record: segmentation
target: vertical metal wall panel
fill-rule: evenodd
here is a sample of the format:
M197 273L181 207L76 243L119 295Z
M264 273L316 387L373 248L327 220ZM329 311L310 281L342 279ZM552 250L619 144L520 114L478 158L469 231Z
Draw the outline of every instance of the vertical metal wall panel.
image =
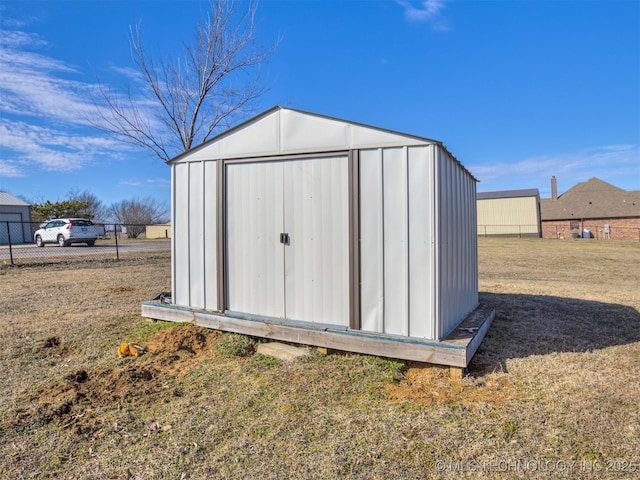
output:
M413 337L432 338L433 332L433 306L430 293L433 287L433 275L432 252L434 239L431 227L433 214L432 194L433 188L433 181L431 165L432 161L432 149L428 147L411 147L408 150L409 208L409 335Z
M349 321L348 202L348 164L347 157L294 160L284 163L284 231L289 234L290 244L285 246L285 279L286 317L291 319L348 326Z
M336 268L333 272L333 277L330 281L341 286L332 286L335 296L333 302L334 319L339 319L341 325L350 326L350 306L349 241L349 158L345 156L343 160L333 160L331 167L332 178L331 185L325 186L331 190L332 205L331 212L326 212L324 221L332 226L333 251L335 256L332 263ZM335 291L339 288L339 293Z
M408 197L407 186L407 163L404 149L392 148L383 150L383 171L384 265L384 332L393 334L408 335L408 266L406 252L408 248L408 234L407 201Z
M276 317L284 317L284 266L283 246L280 242L280 233L284 232L282 223L283 213L283 177L282 162L269 162L267 163L233 164L227 165L227 198L228 308L234 311Z
M468 288L466 293L471 300L475 304L479 303L479 282L478 259L477 218L477 193L476 189L477 185L475 179L469 177L467 181L468 187L468 196L467 201L469 204L469 214L467 219L469 231L469 247L467 252L468 256Z
M204 195L204 213L202 221L204 225L204 271L205 279L204 308L211 310L218 310L224 307L217 305L217 272L218 268L217 261L217 236L218 232L217 219L218 196L217 187L217 165L215 161L204 162L204 175L203 179Z
M176 243L175 227L176 213L175 203L176 197L176 177L175 173L177 166L172 164L170 168L171 186L170 214L171 216L172 232L170 244L171 252L171 290L174 303L176 296L176 259L175 255L176 251L175 247Z
M174 171L175 195L173 203L174 213L174 253L173 257L174 265L174 282L172 296L173 302L178 305L189 306L190 291L189 258L189 164L177 164L173 166Z
M451 202L452 181L451 174L451 166L445 153L439 148L438 159L442 176L441 202L440 204L441 210L440 221L441 271L440 308L439 316L438 335L441 339L443 335L444 327L448 324L451 317L451 309L454 253L452 252L454 230L453 226L455 219L453 206Z
M431 190L429 193L429 197L431 208L430 213L431 217L430 222L430 229L432 242L430 256L430 271L432 284L429 294L430 307L431 315L429 339L437 340L439 337L439 327L438 323L440 286L439 283L439 253L438 249L439 235L439 197L441 188L439 182L439 169L437 160L440 147L436 145L431 145L428 147L430 160L429 173L431 179Z
M383 332L384 306L384 268L383 228L382 149L360 150L360 260L361 273L360 277L361 299L361 329L366 331Z
M465 180L467 184L467 196L466 200L468 207L468 214L465 220L468 231L468 241L467 256L468 262L466 266L467 289L464 296L468 299L467 309L470 310L476 307L479 303L478 257L477 240L477 204L476 181L469 173L465 171Z
M188 164L189 168L189 202L188 207L189 211L188 215L189 231L189 273L190 291L189 306L197 308L204 308L205 304L204 297L205 290L204 233L204 183L204 167L203 162L192 162Z
M360 212L361 296L362 330L396 334L431 339L435 338L434 311L434 234L434 150L432 146L370 150L360 151Z
M442 335L442 322L447 319L448 311L448 306L447 299L450 291L449 278L451 267L449 245L450 235L451 237L450 225L452 220L448 202L448 193L450 189L447 162L443 160L442 149L438 149L436 153L436 162L438 166L438 182L439 186L438 199L438 219L437 232L438 240L437 244L438 254L438 276L437 280L438 286L438 299L436 317L438 319L437 326L437 339L440 339Z
M477 286L477 251L476 244L477 236L469 222L475 221L475 181L447 152L440 148L438 152L438 180L439 184L438 205L439 228L438 235L438 309L437 313L438 323L438 340L446 337L457 324L476 307L478 301L477 288L473 289L473 285Z

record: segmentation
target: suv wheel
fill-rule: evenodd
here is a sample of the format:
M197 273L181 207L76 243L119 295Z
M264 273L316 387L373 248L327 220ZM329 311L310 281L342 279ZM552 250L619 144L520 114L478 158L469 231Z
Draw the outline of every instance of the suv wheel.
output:
M68 245L63 235L61 234L57 236L58 245L61 247L65 247Z
M40 235L37 235L36 238L36 245L39 247L44 247L44 243Z
M89 247L93 247L95 244L95 240L89 240L88 242L87 240L87 244Z

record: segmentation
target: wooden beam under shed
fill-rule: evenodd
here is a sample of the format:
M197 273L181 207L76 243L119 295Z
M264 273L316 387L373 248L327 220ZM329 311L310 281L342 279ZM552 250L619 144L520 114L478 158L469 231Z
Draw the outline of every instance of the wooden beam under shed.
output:
M245 317L240 315L231 315L155 302L143 302L142 307L142 316L154 319L177 322L191 322L197 325L218 330L307 345L312 345L323 348L443 365L465 369L472 358L495 315L495 309L482 304L462 322L448 338L440 342L415 338L364 332L359 330L334 330L329 327L283 320Z

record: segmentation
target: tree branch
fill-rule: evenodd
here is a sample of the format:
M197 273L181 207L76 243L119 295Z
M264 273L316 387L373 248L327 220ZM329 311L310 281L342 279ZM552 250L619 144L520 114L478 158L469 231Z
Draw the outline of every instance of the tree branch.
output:
M99 101L95 101L98 113L92 124L104 131L118 136L126 142L143 148L165 161L205 141L247 109L264 91L259 86L260 79L258 67L269 57L275 47L265 49L257 45L255 33L257 25L256 16L258 2L242 3L236 0L211 0L209 12L196 25L192 41L183 43L183 56L176 59L168 56L156 60L145 50L139 26L129 29L132 61L140 75L140 84L128 85L125 94L114 94L99 82ZM238 8L247 4L246 10L239 16Z

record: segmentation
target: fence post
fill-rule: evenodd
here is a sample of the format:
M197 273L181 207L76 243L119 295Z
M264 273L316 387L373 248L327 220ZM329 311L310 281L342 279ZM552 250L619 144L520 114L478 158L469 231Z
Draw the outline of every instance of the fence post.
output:
M10 228L9 221L6 221L7 234L8 238L9 249L10 265L14 265L12 249L12 245Z
M119 256L118 239L117 224L114 224L114 232L116 248L116 260L119 260Z

